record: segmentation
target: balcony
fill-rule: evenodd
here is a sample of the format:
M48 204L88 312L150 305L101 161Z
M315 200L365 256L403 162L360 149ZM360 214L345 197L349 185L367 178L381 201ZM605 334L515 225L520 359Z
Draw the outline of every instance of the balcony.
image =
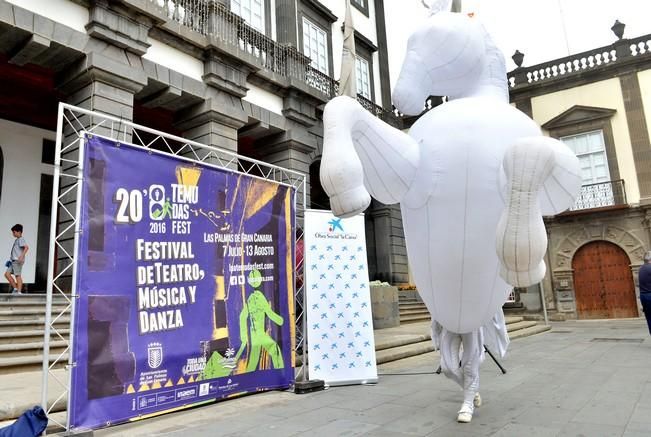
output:
M261 76L269 80L279 80L296 84L300 87L305 86L307 90L328 100L336 96L339 84L332 78L311 67L311 60L292 47L280 44L245 23L244 20L216 0L147 0L160 10L169 21L177 23L189 30L205 37L216 47L238 57L259 71ZM358 95L358 101L370 112L393 126L401 128L401 119L393 113Z
M613 44L539 64L528 67L520 67L508 73L508 81L511 91L534 86L546 84L558 80L566 80L583 76L592 72L596 72L604 68L608 68L627 64L643 58L648 59L651 55L651 34L631 39L620 39Z
M624 180L619 180L583 185L579 195L574 205L569 211L577 211L600 208L616 207L621 206L626 206L627 203Z

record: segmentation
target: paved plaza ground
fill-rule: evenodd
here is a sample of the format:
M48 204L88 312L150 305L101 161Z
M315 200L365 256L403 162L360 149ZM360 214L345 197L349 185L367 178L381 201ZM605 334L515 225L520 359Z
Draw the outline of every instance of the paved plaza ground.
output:
M611 321L584 321L555 323L551 332L512 341L508 356L502 362L509 372L503 376L489 357L482 365L480 390L485 404L477 410L471 424L458 424L455 420L461 401L461 390L443 376L433 373L438 364L438 353L432 353L379 366L380 379L378 385L334 387L322 392L300 395L287 392L271 392L248 396L182 412L95 432L96 436L292 436L464 436L628 436L651 436L651 338L643 319Z

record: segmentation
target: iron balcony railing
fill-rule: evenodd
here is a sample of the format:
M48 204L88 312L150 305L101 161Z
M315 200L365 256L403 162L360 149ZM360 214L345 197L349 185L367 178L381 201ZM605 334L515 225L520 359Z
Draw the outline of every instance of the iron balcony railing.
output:
M614 206L627 204L624 179L599 183L595 183L582 186L579 196L574 205L570 210L573 211Z
M293 47L282 45L245 23L243 19L215 0L148 0L162 9L167 19L176 22L204 36L211 37L220 43L239 49L240 53L244 52L262 69L277 76L297 79L331 99L337 95L339 82L312 67L310 58L300 53ZM358 102L373 114L396 127L402 127L401 119L392 112L383 108L358 94Z

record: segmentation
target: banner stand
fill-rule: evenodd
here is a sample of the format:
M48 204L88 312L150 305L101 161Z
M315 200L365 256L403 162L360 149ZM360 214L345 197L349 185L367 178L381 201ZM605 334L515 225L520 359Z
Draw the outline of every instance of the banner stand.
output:
M312 357L308 363L310 377L321 379L328 385L370 384L378 382L367 259L364 218L363 214L348 218L336 218L331 211L317 210L307 210L305 214L305 270L307 324L306 328L309 351Z
M73 390L72 371L78 364L74 358L75 345L79 341L74 334L79 295L77 278L81 232L82 203L81 198L84 187L84 159L82 141L86 134L102 137L119 144L129 144L151 153L177 158L189 163L224 169L235 174L278 183L292 188L299 193L294 198L296 232L294 238L295 244L290 253L296 255L296 245L303 241L302 219L306 205L306 175L239 155L228 150L215 148L162 132L115 117L66 104L60 102L58 110L52 204L51 235L49 254L44 343L43 354L42 406L52 421L69 432L78 432L82 429L72 429L70 421L71 399ZM289 303L290 328L292 341L291 363L286 365L294 367L296 353L300 350L306 353L305 346L304 323L295 323L305 317L303 283L296 288L296 276L303 276L303 262L296 266L294 257L287 260L296 267L290 277L294 298ZM68 405L66 421L58 421L51 416L52 411L67 398ZM50 341L66 341L66 349L57 356L50 356ZM53 297L66 301L66 307L52 314ZM303 363L295 372L298 381L307 379L307 371ZM68 317L70 312L69 338L62 332L61 321ZM63 366L68 370L64 378L52 370ZM53 382L55 393L50 393L47 386ZM155 345L152 345L152 359L156 360Z

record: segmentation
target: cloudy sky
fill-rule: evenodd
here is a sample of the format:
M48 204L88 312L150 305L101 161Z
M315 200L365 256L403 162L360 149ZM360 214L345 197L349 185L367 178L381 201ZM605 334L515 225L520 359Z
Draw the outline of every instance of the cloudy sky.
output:
M610 28L617 19L626 24L625 37L632 38L651 33L651 0L463 0L463 12L474 12L476 17L482 21L498 46L504 51L508 72L516 67L510 58L516 49L524 53L524 66L529 66L613 43L616 39ZM410 29L428 17L420 0L385 0L391 81L393 86L399 73Z

